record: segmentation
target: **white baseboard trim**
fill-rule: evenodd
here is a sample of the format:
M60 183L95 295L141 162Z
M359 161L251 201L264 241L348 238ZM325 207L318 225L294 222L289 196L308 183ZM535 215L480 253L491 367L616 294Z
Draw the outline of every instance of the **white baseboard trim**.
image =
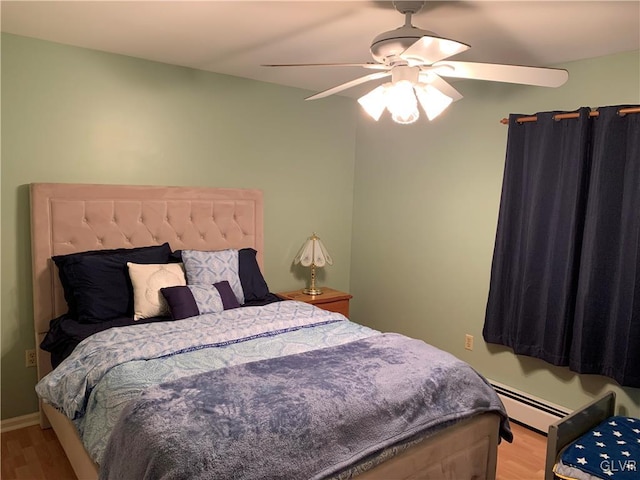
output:
M0 433L6 432L31 426L40 424L40 416L38 411L34 413L25 415L8 419L2 420L0 423Z

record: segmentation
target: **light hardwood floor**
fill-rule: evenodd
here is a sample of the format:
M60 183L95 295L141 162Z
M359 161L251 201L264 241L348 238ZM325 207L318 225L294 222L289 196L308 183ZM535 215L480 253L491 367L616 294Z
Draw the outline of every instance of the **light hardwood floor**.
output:
M514 435L514 440L512 444L502 441L498 448L497 480L543 480L546 455L546 436L519 425L511 422L511 428Z
M42 479L61 480L76 480L75 476L52 429L42 430L37 425L1 434L1 479L6 480L38 480ZM497 480L543 480L544 463L546 446L546 437L521 426L511 423L515 441L511 444L504 442L500 444L498 452L498 467Z
M6 480L18 479L23 480L36 480L45 479L58 480L77 479L53 430L49 429L43 430L38 426L24 428L0 434L1 454L1 479Z

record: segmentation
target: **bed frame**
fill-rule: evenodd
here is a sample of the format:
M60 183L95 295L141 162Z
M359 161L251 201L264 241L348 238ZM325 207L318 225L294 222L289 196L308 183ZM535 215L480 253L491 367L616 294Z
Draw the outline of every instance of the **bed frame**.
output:
M52 256L89 250L138 247L169 242L173 249L215 250L229 248L253 248L257 250L258 263L263 269L263 196L260 190L178 187L36 183L30 185L34 324L37 346L42 341L49 327L49 321L68 311ZM496 414L488 413L467 420L441 431L359 476L364 480L424 478L495 480L500 417ZM95 479L98 475L98 467L85 450L72 422L49 405L40 402L41 428L53 428L75 472L79 479ZM50 355L38 348L37 361L38 380L51 371Z
M554 480L558 479L553 470L559 455L563 448L599 424L607 418L615 415L615 392L609 391L596 398L596 399L550 426L548 432L545 468L545 480Z

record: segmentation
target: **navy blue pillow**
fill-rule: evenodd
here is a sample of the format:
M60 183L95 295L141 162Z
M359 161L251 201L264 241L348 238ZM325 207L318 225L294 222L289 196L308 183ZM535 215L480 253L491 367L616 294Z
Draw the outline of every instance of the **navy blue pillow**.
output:
M209 285L195 285L164 287L159 290L166 300L173 319L178 320L208 313L220 313L220 311L241 307L228 281L223 281Z
M133 299L133 288L127 271L127 262L143 264L166 263L171 262L171 249L168 243L160 245L128 249L124 248L108 250L98 250L51 257L58 267L60 279L71 315L85 323L95 323L119 317L129 317L133 315L134 306Z
M245 298L245 302L260 300L264 299L269 293L269 289L260 269L256 257L257 251L251 248L239 249L239 275Z

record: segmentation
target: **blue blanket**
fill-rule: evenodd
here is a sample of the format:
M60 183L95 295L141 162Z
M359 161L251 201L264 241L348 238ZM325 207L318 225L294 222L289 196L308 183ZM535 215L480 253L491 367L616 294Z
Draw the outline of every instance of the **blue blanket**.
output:
M502 416L501 435L510 441L511 435L503 407L496 394L486 381L464 362L423 342L395 334L382 334L337 346L215 370L159 385L148 390L125 408L110 437L101 467L100 479L171 479L240 478L247 479L324 478L384 448L426 431L434 431L481 412L494 411Z
M380 333L369 328L344 320L286 332L271 336L266 336L222 346L196 350L171 356L147 360L129 362L113 367L92 390L86 406L86 413L75 422L86 449L96 463L101 464L108 438L123 409L129 401L138 398L141 393L148 388L184 377L235 365L304 352L320 348L325 348L343 344Z

